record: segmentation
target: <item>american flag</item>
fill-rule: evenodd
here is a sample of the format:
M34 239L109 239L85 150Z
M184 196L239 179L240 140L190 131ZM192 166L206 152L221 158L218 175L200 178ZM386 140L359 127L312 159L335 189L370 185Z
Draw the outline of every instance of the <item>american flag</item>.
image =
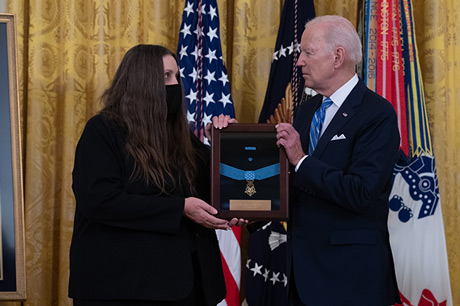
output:
M223 114L235 118L233 101L231 96L229 80L223 61L219 28L219 18L216 0L195 0L186 2L183 14L177 51L180 73L184 89L185 99L187 106L187 119L194 132L205 144L209 145L209 141L204 135L204 127L211 122L213 116ZM239 292L241 268L241 260L240 249L241 227L235 227L230 231L215 231L218 237L227 291L227 296L218 306L236 306L240 304Z
M219 26L219 18L216 0L195 0L193 1L186 1L182 21L177 52L181 77L184 87L185 98L188 110L187 117L191 127L199 138L209 145L204 136L203 130L207 123L211 122L213 116L223 114L235 117L233 102L230 91L229 79L223 62Z

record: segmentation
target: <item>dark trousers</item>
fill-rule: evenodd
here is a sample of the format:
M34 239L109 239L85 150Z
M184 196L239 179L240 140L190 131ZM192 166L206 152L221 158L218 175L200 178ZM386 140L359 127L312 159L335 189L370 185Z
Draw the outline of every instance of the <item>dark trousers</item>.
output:
M291 306L306 306L301 300L298 293L297 287L295 281L294 272L291 263L291 268L289 282L288 301L288 305Z
M307 306L300 300L297 290L296 285L291 283L289 288L288 299L288 305L291 306Z

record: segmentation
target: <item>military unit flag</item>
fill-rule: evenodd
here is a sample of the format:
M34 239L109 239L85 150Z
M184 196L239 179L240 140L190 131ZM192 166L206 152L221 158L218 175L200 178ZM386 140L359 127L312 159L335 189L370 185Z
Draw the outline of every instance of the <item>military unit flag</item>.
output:
M424 97L422 77L417 53L411 0L365 0L365 52L364 79L367 85L392 103L398 115L401 138L401 157L394 170L393 188L389 200L389 221L390 240L394 257L396 273L402 306L452 306L452 298L449 277L446 246L437 176Z

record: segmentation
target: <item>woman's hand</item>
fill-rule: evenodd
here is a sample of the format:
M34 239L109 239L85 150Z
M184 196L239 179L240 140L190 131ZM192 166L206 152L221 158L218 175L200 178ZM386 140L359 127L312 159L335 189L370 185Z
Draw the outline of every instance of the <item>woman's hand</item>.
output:
M229 221L229 225L230 227L237 226L241 226L245 224L248 224L248 220L241 218L237 219L239 218L233 218Z
M222 219L218 218L214 216L218 211L213 207L202 200L194 197L189 197L185 199L184 210L184 215L196 223L211 229L215 229L228 230L235 226L241 226L248 223L248 221L243 219L234 218L229 221Z
M210 141L211 139L211 130L212 126L213 126L218 129L222 129L227 127L229 124L238 123L238 121L234 118L229 117L231 116L220 114L222 115L216 116L215 115L212 119L212 124L210 123L206 125L205 130L205 135Z

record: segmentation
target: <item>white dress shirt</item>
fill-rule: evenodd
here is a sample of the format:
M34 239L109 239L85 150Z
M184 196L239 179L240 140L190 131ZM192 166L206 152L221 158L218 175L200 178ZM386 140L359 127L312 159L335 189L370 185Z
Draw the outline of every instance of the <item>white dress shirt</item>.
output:
M351 79L336 91L329 97L333 102L330 107L326 108L325 118L320 133L320 137L326 129L335 115L338 110L341 106L350 93L359 81L357 74L355 74ZM296 164L295 171L297 171L303 161L308 155L306 155ZM323 100L327 97L323 97Z

